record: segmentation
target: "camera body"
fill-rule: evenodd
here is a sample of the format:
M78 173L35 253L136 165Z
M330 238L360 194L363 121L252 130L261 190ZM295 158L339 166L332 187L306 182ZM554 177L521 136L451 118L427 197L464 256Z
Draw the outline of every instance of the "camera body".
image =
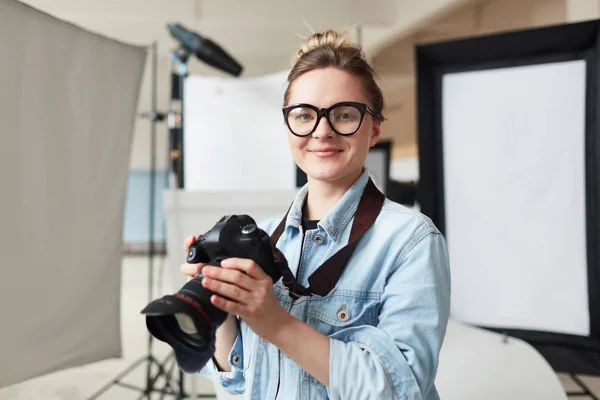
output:
M234 257L251 259L257 264L262 267L266 274L270 276L275 283L281 276L281 270L278 264L281 262L280 257L275 257L275 247L272 242L269 235L258 227L253 219L247 215L230 215L224 217L216 223L214 227L203 235L199 236L190 247L187 257L187 262L191 264L200 263L207 263L211 265L220 266L220 261L226 258Z
M214 354L215 330L227 319L227 313L217 308L210 302L210 298L214 293L203 287L201 283L204 276L200 273L184 285L176 294L164 296L148 304L141 312L146 315L146 325L151 334L158 339L169 344L173 349L179 366L183 371L193 373L201 369ZM257 226L256 222L249 215L229 215L222 218L205 234L199 236L189 249L186 259L189 264L204 263L219 267L222 260L233 257L250 259L263 268L265 272L275 283L282 277L282 268L287 268L287 260L277 249L268 234Z

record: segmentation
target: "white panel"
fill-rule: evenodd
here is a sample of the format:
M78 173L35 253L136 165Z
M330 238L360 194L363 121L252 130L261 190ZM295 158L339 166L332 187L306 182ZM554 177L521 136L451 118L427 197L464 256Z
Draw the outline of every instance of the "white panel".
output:
M435 382L441 399L446 400L534 400L569 400L560 380L547 361L534 347L520 339L510 338L505 342L503 335L477 328L450 318L440 355L440 360ZM464 383L468 378L468 384Z
M372 179L378 188L385 194L386 192L386 187L384 186L388 180L389 174L386 177L386 172L390 173L389 172L390 164L386 151L382 149L370 149L366 159L365 164L366 168L370 171Z
M583 335L589 334L586 252L584 160L585 61L573 61L541 65L451 74L443 76L443 130L446 231L450 253L453 285L452 317L471 323L500 327L532 329Z
M419 181L419 161L418 157L409 157L407 158L395 159L391 161L390 172L390 178L395 180L402 181Z
M263 77L244 79L224 79L193 76L186 79L184 94L184 166L185 188L191 191L266 190L286 190L295 188L296 168L288 144L287 133L281 109L287 73L279 73Z

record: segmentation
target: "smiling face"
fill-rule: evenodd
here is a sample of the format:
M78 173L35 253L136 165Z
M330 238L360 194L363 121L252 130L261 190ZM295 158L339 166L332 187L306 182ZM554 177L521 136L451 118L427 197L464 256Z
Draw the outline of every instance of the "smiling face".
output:
M380 122L376 120L366 111L361 125L357 132L349 136L344 136L337 134L333 131L326 118L321 118L315 130L309 135L305 137L298 137L288 130L288 138L291 151L296 163L307 175L309 183L314 180L349 187L360 175L370 147L378 141L380 136ZM321 108L326 108L341 102L357 102L372 106L365 93L360 79L344 71L333 68L325 68L310 71L302 75L294 81L290 89L290 94L288 104L305 103ZM348 118L348 114L343 113L339 118Z

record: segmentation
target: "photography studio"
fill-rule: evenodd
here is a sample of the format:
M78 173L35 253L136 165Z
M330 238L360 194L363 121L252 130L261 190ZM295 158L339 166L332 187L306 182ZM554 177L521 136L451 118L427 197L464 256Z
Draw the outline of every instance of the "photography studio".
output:
M0 0L0 103L2 200L0 210L0 400L126 400L130 399L307 400L543 400L600 399L600 0L253 0Z

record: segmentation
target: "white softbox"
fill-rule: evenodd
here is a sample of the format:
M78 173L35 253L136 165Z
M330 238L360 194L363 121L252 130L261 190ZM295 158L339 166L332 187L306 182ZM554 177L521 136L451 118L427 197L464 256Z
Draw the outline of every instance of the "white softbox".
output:
M599 21L591 21L426 45L417 48L419 148L420 166L419 200L422 212L429 215L447 237L451 265L453 290L451 312L454 319L521 338L536 347L557 372L600 375L600 120L598 112Z
M120 326L120 276L124 204L134 121L146 53L144 48L130 46L89 32L54 18L13 0L0 0L0 178L2 194L0 215L0 387L59 370L121 355Z
M243 78L226 78L194 75L186 78L184 92L184 127L183 166L186 191L245 191L293 190L296 186L296 165L289 149L287 131L281 110L286 85L287 71L262 76Z

